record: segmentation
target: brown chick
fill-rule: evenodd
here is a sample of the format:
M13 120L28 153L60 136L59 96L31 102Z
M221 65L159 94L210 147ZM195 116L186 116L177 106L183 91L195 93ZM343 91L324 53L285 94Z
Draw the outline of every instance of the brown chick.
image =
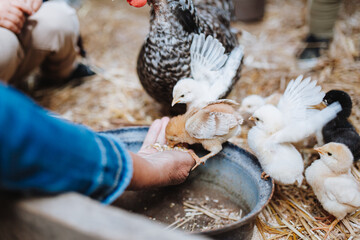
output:
M165 133L168 145L172 147L176 145L185 143L190 144L200 143L210 153L200 158L193 152L189 152L197 163L192 170L196 168L201 163L205 163L207 159L219 153L222 149L222 144L232 137L241 134L241 126L243 119L235 109L234 107L239 105L237 103L231 100L218 100L209 103L204 107L191 109L184 114L172 118L168 124Z

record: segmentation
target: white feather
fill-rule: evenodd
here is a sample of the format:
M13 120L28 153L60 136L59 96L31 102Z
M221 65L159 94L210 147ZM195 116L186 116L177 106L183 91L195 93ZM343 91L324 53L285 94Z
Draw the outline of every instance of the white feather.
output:
M300 141L319 130L328 122L334 118L341 109L340 104L335 103L320 111L314 111L308 107L322 102L323 94L320 86L316 86L316 81L311 81L310 78L303 79L302 75L294 80L291 80L288 85L277 106L277 107L268 104L261 107L253 114L253 119L258 119L255 126L249 131L248 138L248 144L258 158L265 172L281 184L292 184L294 183L301 184L303 169L303 161L299 152L291 143Z
M180 103L188 103L188 109L194 106L201 107L205 105L208 102L217 100L227 92L231 86L234 78L243 58L243 47L241 46L235 47L229 55L225 54L225 49L219 41L211 36L206 37L206 40L204 34L194 35L194 36L190 51L191 57L191 68L192 80L191 84L189 78L179 80L175 86L173 92L173 98L176 99L180 98ZM185 84L184 80L188 81Z
M239 122L237 117L233 114L220 112L212 112L203 110L197 112L186 121L185 130L193 137L199 139L214 139L220 136L228 134L232 128L238 125L240 128L241 121Z
M302 158L300 154L293 145L284 143L276 143L269 141L269 136L263 131L259 128L255 126L249 131L248 136L248 142L249 146L257 157L264 171L275 180L276 183L284 185L293 184L301 185L303 178L303 174L304 167Z
M324 181L324 185L325 191L328 195L329 197L330 195L334 198L331 200L335 200L338 202L342 204L348 204L358 208L360 207L360 197L359 186L353 178L346 175L341 175L343 176L328 178Z
M293 121L287 124L285 127L278 131L273 135L271 140L278 143L287 142L295 143L304 139L312 134L314 134L330 121L336 117L337 113L341 111L341 106L337 101L320 111L315 111L312 115L308 115L305 119L298 121Z
M313 81L309 78L303 79L303 75L301 75L295 79L290 81L282 97L281 97L277 107L283 113L285 121L289 122L307 119L306 118L307 112L312 105L316 105L322 102L322 100L325 95L325 93L321 91L321 87L316 85L317 81Z

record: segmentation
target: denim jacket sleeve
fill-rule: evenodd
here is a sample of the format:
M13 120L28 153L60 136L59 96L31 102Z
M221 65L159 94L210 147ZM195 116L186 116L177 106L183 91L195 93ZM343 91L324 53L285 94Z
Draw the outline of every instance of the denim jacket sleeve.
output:
M132 175L132 161L122 142L110 135L99 134L83 126L70 123L53 116L48 112L38 106L25 96L12 88L0 84L0 189L18 191L30 193L43 193L50 194L73 191L87 195L104 203L109 203L116 199L125 189L130 182Z

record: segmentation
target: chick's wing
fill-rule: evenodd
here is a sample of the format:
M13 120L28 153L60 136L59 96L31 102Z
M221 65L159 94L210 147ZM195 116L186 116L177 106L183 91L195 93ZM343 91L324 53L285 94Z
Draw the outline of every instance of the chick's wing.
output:
M327 123L336 117L337 113L341 111L341 105L337 102L330 105L324 109L320 111L314 112L311 117L301 121L293 121L287 124L284 128L277 132L271 137L271 141L279 143L288 142L292 142L292 143L300 141L304 139L315 132L320 129Z
M216 39L211 36L207 36L206 40L204 33L199 35L194 35L194 36L190 51L191 57L191 63L190 65L191 69L191 73L195 81L207 81L210 85L217 80L219 73L216 72L223 66L226 61L228 57L225 53L225 49L221 43Z
M228 134L230 129L236 126L240 122L237 118L232 112L226 111L228 107L226 104L220 104L209 109L206 107L201 109L190 117L186 122L185 127L186 131L193 137L199 139L215 139L216 137Z
M290 81L284 93L280 99L277 108L282 112L284 119L286 123L291 123L295 121L301 121L305 120L308 115L307 110L308 112L309 107L321 103L325 93L321 91L321 86L316 86L317 82L315 81L311 81L311 78L305 78L304 80L302 75L301 75L295 79Z
M335 200L340 203L350 205L354 207L360 207L360 189L359 184L355 182L356 181L348 177L342 176L338 176L340 177L335 177L327 178L324 183L325 191L330 200Z

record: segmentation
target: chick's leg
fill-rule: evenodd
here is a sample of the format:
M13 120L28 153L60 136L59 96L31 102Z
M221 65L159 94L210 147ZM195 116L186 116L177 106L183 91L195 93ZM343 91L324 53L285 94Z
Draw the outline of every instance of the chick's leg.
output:
M331 224L326 226L321 227L317 227L310 230L314 230L312 231L317 230L324 230L326 233L325 237L324 238L324 239L328 239L327 238L331 231L332 231L339 221L340 220L336 218Z
M323 221L328 220L332 221L336 218L332 215L327 215L329 216L321 217L313 217L317 220Z
M191 171L193 170L198 166L199 166L202 161L201 158L199 158L193 150L189 150L188 152L192 157L195 161L196 162L195 166L191 169Z
M211 144L207 145L203 144L204 148L210 151L210 153L206 154L206 155L200 158L194 153L197 158L197 159L192 155L194 159L196 162L195 166L191 169L193 170L202 163L203 164L205 164L206 160L213 156L214 156L222 150L222 145L216 144Z
M217 151L216 153L210 152L210 153L200 158L194 153L197 158L197 159L192 155L194 159L196 162L195 166L190 170L193 170L202 163L203 164L205 164L206 160L211 157L215 155L216 155Z

